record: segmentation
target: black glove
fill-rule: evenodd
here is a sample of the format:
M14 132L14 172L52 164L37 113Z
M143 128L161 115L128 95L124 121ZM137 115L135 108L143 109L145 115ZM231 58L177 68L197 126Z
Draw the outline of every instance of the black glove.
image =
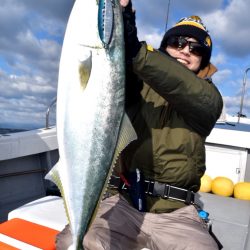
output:
M135 20L135 13L132 9L132 3L130 0L129 3L123 10L124 31L125 49L126 72L126 85L125 90L126 88L125 101L125 106L126 110L133 105L139 101L141 97L140 93L142 89L143 85L143 83L133 71L132 66L132 60L137 54L141 47L141 44L138 39L137 34L137 30Z
M124 30L125 50L126 63L129 64L133 63L132 62L132 59L136 56L141 47L141 45L138 39L137 34L137 30L135 20L135 11L133 11L132 7L132 3L130 0L129 3L124 9L123 12Z

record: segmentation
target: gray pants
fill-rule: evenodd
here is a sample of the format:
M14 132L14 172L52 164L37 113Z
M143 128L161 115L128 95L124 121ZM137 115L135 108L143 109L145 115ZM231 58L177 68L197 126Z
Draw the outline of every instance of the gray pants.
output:
M143 213L138 211L129 205L127 201L120 195L117 195L106 199L102 202L96 217L87 234L85 235L83 243L85 250L101 250L105 249L116 250L137 250L145 248L152 250L214 250L219 248L213 238L209 234L206 226L198 216L197 211L194 206L191 205L177 210L171 213L163 213L159 214L149 213ZM68 249L66 248L61 248L57 247L57 249Z

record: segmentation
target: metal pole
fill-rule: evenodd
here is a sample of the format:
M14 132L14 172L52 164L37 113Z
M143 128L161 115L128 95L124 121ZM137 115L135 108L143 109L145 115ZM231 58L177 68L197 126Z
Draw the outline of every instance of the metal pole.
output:
M45 128L48 129L49 127L49 118L50 108L56 103L57 99L56 97L51 103L47 110L46 115L46 121Z
M170 0L168 2L167 14L166 19L165 31L167 31L168 22L169 16L170 2Z
M246 84L246 79L247 73L250 69L250 68L247 68L245 71L245 73L243 79L242 95L241 97L240 110L238 116L238 123L240 122L240 118L242 114L243 106L245 92Z

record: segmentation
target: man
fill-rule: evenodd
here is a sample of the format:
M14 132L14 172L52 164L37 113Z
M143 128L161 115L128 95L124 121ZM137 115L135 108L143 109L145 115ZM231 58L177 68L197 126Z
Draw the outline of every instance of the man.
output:
M117 171L111 179L110 192L115 191L116 195L106 198L102 203L95 219L84 239L83 243L84 249L94 250L105 249L193 249L218 249L217 244L208 232L206 224L199 218L198 213L194 205L194 193L199 190L201 177L205 171L205 141L220 115L223 105L221 95L211 80L211 75L217 70L210 62L212 47L212 40L199 17L194 16L180 20L176 25L166 32L161 43L159 51L144 42L138 42L135 21L135 13L129 0L121 0L121 4L124 8L124 21L127 69L126 110L137 133L138 139L127 147L122 153Z

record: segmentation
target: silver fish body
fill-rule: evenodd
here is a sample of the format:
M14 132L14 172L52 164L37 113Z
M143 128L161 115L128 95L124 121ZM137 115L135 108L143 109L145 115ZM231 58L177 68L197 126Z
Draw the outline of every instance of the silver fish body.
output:
M118 0L76 0L68 22L63 44L59 70L57 101L57 133L60 159L56 166L50 171L46 178L55 182L61 191L65 204L66 211L73 236L73 249L81 248L82 240L100 200L115 161L119 153L128 143L137 138L124 112L125 80L124 53L123 26L121 10Z

